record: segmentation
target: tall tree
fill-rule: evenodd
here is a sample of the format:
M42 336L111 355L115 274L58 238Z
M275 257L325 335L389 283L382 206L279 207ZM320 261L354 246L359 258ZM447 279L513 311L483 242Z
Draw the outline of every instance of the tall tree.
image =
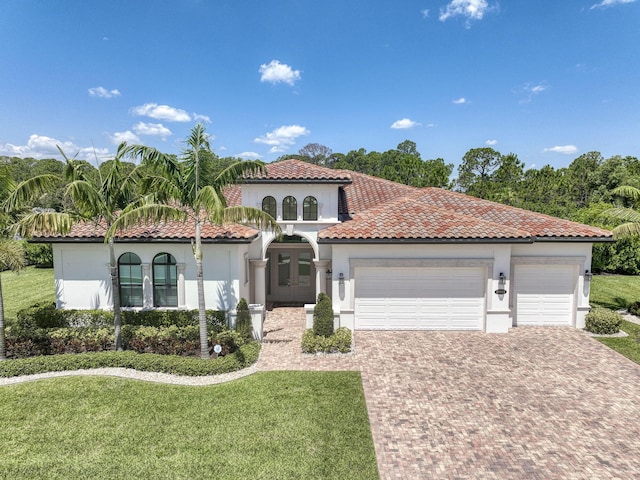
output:
M300 149L299 152L300 159L321 166L330 167L329 162L333 152L329 147L316 143L309 143Z
M65 190L65 198L70 200L70 206L64 211L29 211L23 215L17 225L17 232L23 237L30 237L34 235L65 234L69 232L73 224L79 222L93 222L104 225L108 231L120 212L140 201L137 187L143 165L133 166L123 161L126 157L136 154L134 149L123 142L119 145L115 157L100 169L96 169L86 162L69 157L58 147L65 161L64 178L67 183ZM44 174L23 181L16 187L7 200L7 206L11 211L32 203L34 199L56 186L59 180L58 175ZM113 236L105 236L105 241L108 245L109 268L114 316L114 327L116 350L122 350L120 299L118 269Z
M458 168L457 188L461 191L480 198L487 198L491 190L492 175L500 165L502 159L502 155L494 149L487 147L470 149L463 157L462 162Z
M149 176L143 181L144 190L150 195L147 202L125 210L113 223L108 233L109 238L117 233L141 222L154 223L170 218L187 220L193 227L193 253L196 266L200 339L200 358L209 358L209 352L203 272L203 255L201 233L202 225L208 222L217 225L228 223L251 223L263 229L280 230L276 220L269 215L256 208L243 206L228 207L223 193L224 188L238 181L243 175L264 171L264 163L255 161L243 161L232 164L219 173L212 182L206 183L202 181L202 161L211 151L209 138L202 124L197 124L191 131L180 161L151 147L135 146L135 154L140 157L144 164L151 165L161 173Z

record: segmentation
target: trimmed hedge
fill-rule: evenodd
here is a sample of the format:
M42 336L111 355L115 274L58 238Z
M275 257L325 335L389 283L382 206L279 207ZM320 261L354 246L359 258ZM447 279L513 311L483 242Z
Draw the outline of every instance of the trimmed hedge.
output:
M605 335L618 333L620 329L623 319L621 315L614 311L601 307L595 307L586 315L585 322L585 330L586 330L592 333Z
M332 302L329 296L324 293L320 293L317 299L317 303L314 308L313 317L313 331L316 336L331 337L334 333L334 313L332 307Z
M247 303L245 299L241 298L237 305L236 310L237 313L235 329L241 336L247 340L253 340L253 329L252 320L249 308Z
M195 376L214 375L236 371L249 366L257 361L261 345L257 342L251 342L241 347L232 354L212 360L203 360L192 357L179 357L144 353L140 354L131 351L123 352L100 352L68 355L70 354L44 356L4 361L0 362L0 377L10 377L56 371L113 367L130 368L141 371L157 372L189 376Z
M89 310L57 309L54 303L38 303L18 312L15 325L20 329L31 330L35 328L84 327L96 327L100 328L114 326L113 311L101 310ZM155 327L172 326L184 327L198 324L198 310L121 310L122 325L151 326ZM226 315L224 311L206 310L208 329L217 333L221 331L226 327Z
M304 333L302 339L302 349L303 353L347 353L351 351L352 335L351 330L345 327L339 327L333 335L327 337L320 335L315 335L313 329L307 329Z
M629 313L636 316L640 316L640 301L637 301L630 304L629 305L627 309Z

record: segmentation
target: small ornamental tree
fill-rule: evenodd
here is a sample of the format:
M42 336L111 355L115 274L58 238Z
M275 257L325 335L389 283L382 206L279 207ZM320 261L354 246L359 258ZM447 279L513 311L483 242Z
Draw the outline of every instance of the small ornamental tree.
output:
M319 293L317 303L314 308L313 321L313 329L314 335L326 337L333 335L334 331L333 319L334 315L332 307L332 302L329 296L324 293Z
M236 324L235 329L241 336L247 340L253 340L253 328L251 316L248 305L245 299L241 298L237 305L236 310L237 314L236 319Z

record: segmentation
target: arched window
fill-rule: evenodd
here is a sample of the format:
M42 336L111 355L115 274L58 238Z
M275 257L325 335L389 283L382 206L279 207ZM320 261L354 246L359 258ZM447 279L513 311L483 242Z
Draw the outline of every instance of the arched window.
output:
M297 220L297 203L296 199L292 196L288 196L284 198L282 205L282 210L283 220Z
M153 295L155 307L178 307L177 282L177 271L176 260L171 254L165 253L160 253L153 258Z
M121 255L118 260L119 289L120 293L120 303L122 307L143 307L143 285L141 261L138 255L128 252Z
M303 220L318 220L318 204L316 198L312 196L309 196L304 199L303 206Z
M265 196L262 202L262 211L270 215L275 219L277 216L277 206L275 198L271 196Z

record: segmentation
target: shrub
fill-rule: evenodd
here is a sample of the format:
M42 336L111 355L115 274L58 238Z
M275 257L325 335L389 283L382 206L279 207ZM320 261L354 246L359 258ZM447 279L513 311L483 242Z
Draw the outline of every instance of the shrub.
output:
M237 313L235 330L244 338L247 340L253 340L253 329L251 315L248 305L245 299L241 298L236 308Z
M586 316L585 329L591 333L600 334L614 334L618 332L622 323L622 316L616 312L602 307L595 307Z
M96 368L119 367L139 370L191 376L214 375L236 371L249 366L257 361L260 349L260 342L252 342L243 346L232 354L212 360L202 360L198 358L169 356L150 354L138 354L134 352L98 352L70 355L52 355L12 360L0 362L0 377L11 377L21 375L28 375L46 372Z
M628 307L628 312L636 316L640 316L640 301L638 301L631 303Z
M315 335L313 329L307 329L304 333L302 339L302 349L303 353L316 353L320 352L329 353L346 353L351 351L352 331L345 327L339 327L333 335L328 337Z
M234 352L247 342L246 338L242 336L239 332L232 330L225 330L215 335L212 343L217 343L221 345L222 349L221 355L227 355Z
M37 268L53 268L53 253L51 244L35 243L31 243L24 241L24 246L28 265L33 265Z
M329 337L333 334L334 328L333 324L334 318L331 299L325 293L320 293L318 296L318 300L316 306L314 307L313 320L313 330L315 335L320 336Z
M17 312L17 319L15 325L21 330L32 330L38 328L54 328L66 326L65 317L62 310L56 309L55 303L37 303L33 305Z

